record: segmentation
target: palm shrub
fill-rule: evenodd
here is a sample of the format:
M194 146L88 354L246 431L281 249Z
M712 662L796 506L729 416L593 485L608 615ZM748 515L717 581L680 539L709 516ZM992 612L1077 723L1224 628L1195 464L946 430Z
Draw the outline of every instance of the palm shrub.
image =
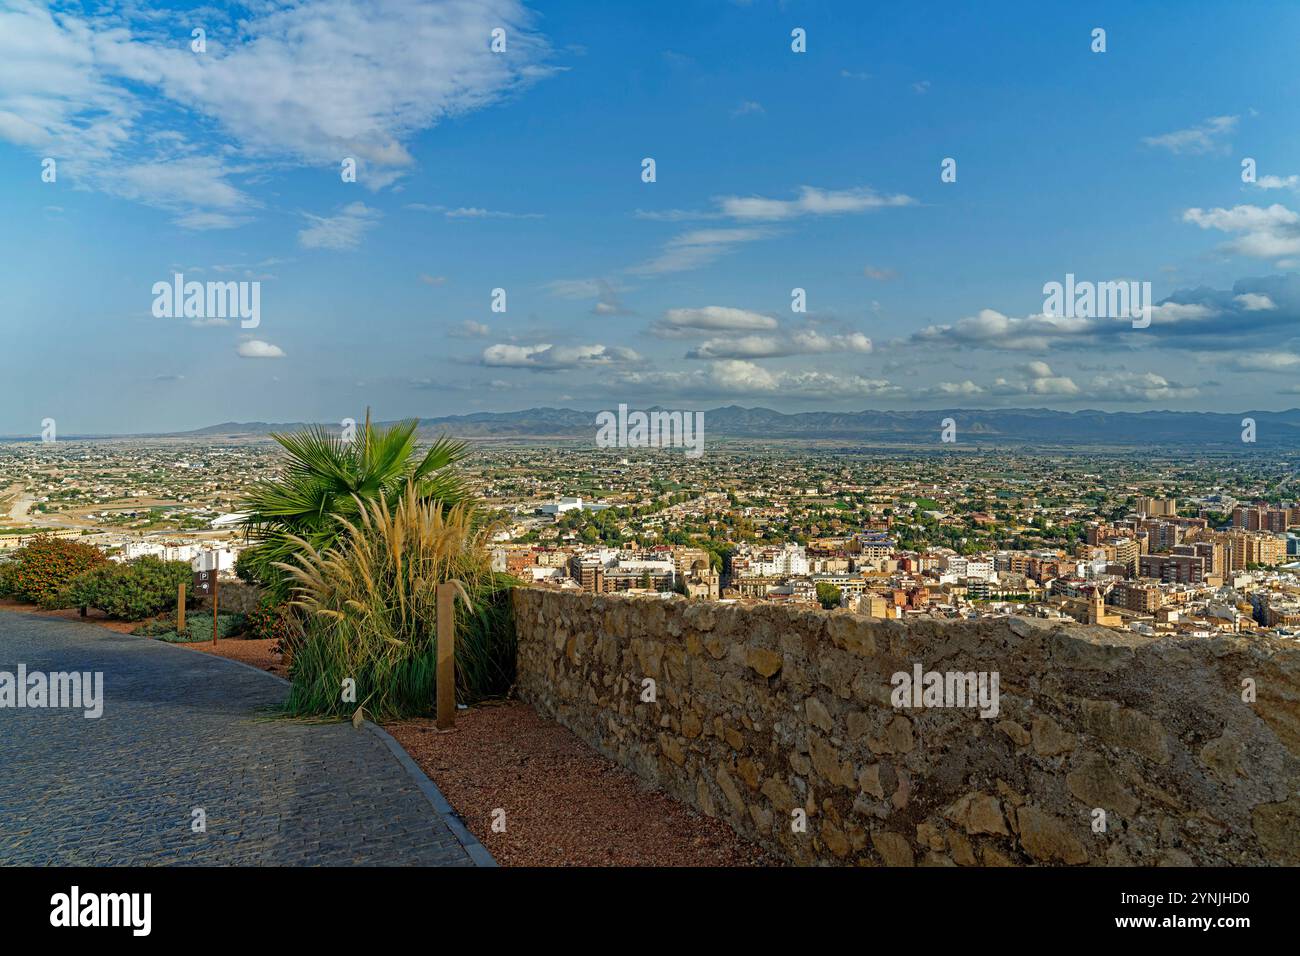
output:
M240 556L247 556L239 576L262 585L277 602L286 599L294 584L282 568L309 549L321 555L334 545L347 524L356 522L370 502L381 501L394 508L411 482L419 499L451 506L469 497L455 466L466 454L465 443L441 437L422 455L418 452L415 435L419 420L413 419L385 428L372 426L368 412L365 424L354 441L347 442L317 426L292 434L273 434L290 458L282 476L254 484L244 502L246 534L257 543Z
M343 533L337 544L322 553L306 539L296 539L297 558L280 566L295 583L294 604L304 612L305 633L291 664L292 687L285 708L294 715L399 718L428 712L435 703L436 674L437 586L446 581L459 581L462 593L456 603L457 635L455 656L457 697L462 703L506 692L514 682L515 640L507 593L514 579L493 572L486 544L493 529L478 521L473 502L462 502L447 508L422 496L419 483L412 479L393 505L386 497L356 504L356 518L339 518ZM346 677L355 680L356 702L344 702L342 691Z

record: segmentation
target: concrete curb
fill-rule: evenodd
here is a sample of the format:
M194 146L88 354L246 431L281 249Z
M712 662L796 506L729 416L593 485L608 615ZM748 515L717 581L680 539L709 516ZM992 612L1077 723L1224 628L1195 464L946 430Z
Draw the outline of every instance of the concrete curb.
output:
M462 820L435 784L414 761L397 740L376 724L366 719L365 726L388 746L400 764L404 766L430 802L462 844L477 867L498 867L499 865L489 852L468 829Z
M500 866L484 845L473 835L436 785L393 737L370 720L364 720L364 726L388 748L463 847L475 866L494 868ZM288 680L246 662L202 652L192 652L204 657L245 668L278 682L286 688L292 685ZM118 632L122 637L136 637L179 650L185 650L184 646L150 638ZM95 627L93 622L55 619L61 623L72 623Z

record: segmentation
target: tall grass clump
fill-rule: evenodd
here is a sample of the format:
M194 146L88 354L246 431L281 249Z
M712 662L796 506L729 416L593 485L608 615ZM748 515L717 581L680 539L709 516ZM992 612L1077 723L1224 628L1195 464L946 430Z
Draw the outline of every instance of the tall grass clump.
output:
M292 687L285 708L295 716L342 716L394 719L426 713L434 708L436 681L437 585L457 580L463 589L456 603L456 686L458 702L468 702L507 692L514 681L515 639L508 598L512 578L492 571L487 545L492 529L483 525L471 501L448 506L421 496L417 482L411 481L393 506L383 497L367 502L357 500L357 518L339 517L343 531L335 545L321 552L305 539L297 539L295 560L279 565L294 580L293 602L302 612L306 631L291 664ZM356 702L343 700L344 680L355 680Z

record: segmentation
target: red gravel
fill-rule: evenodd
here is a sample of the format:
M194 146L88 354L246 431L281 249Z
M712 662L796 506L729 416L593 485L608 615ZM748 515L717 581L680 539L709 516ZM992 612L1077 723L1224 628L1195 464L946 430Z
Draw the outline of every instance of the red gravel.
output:
M134 623L108 619L104 612L94 609L89 609L86 617L81 617L78 609L45 610L35 605L4 598L0 600L0 610L12 611L65 620L96 624L120 633L129 633L138 625Z
M281 655L274 650L277 641L273 639L245 639L233 637L219 640L214 647L213 641L182 643L179 646L244 662L282 677L288 678L287 668L281 662Z
M385 726L437 785L474 834L503 866L763 866L780 865L756 846L740 838L727 824L704 816L655 789L587 746L567 729L541 717L527 704L513 702L481 706L457 713L455 732L438 734L431 719L416 719ZM493 810L505 809L506 833L492 832Z

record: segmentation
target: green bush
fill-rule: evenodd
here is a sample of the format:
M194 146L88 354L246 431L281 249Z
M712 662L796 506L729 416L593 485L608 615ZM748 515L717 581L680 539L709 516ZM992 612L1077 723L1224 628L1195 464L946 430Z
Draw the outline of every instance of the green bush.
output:
M212 616L210 612L200 612L187 615L185 633L178 635L174 616L167 619L146 621L134 629L132 633L140 636L155 637L167 642L176 643L188 643L212 641ZM218 618L218 639L232 638L243 633L247 625L246 616L242 614L231 614L219 613Z
M247 584L259 586L263 583L259 578L255 550L246 548L240 551L236 558L234 569L236 577Z
M190 563L181 561L166 562L151 555L128 562L107 564L83 573L67 585L60 598L64 606L98 608L111 617L131 621L140 620L177 607L178 585L190 582L192 573Z
M88 570L108 564L107 558L97 547L80 542L42 534L17 551L11 561L5 563L0 574L0 595L50 608L74 606L61 603L63 591L72 580Z
M16 578L18 566L14 560L6 560L0 564L0 598L6 598L13 597L16 586Z

